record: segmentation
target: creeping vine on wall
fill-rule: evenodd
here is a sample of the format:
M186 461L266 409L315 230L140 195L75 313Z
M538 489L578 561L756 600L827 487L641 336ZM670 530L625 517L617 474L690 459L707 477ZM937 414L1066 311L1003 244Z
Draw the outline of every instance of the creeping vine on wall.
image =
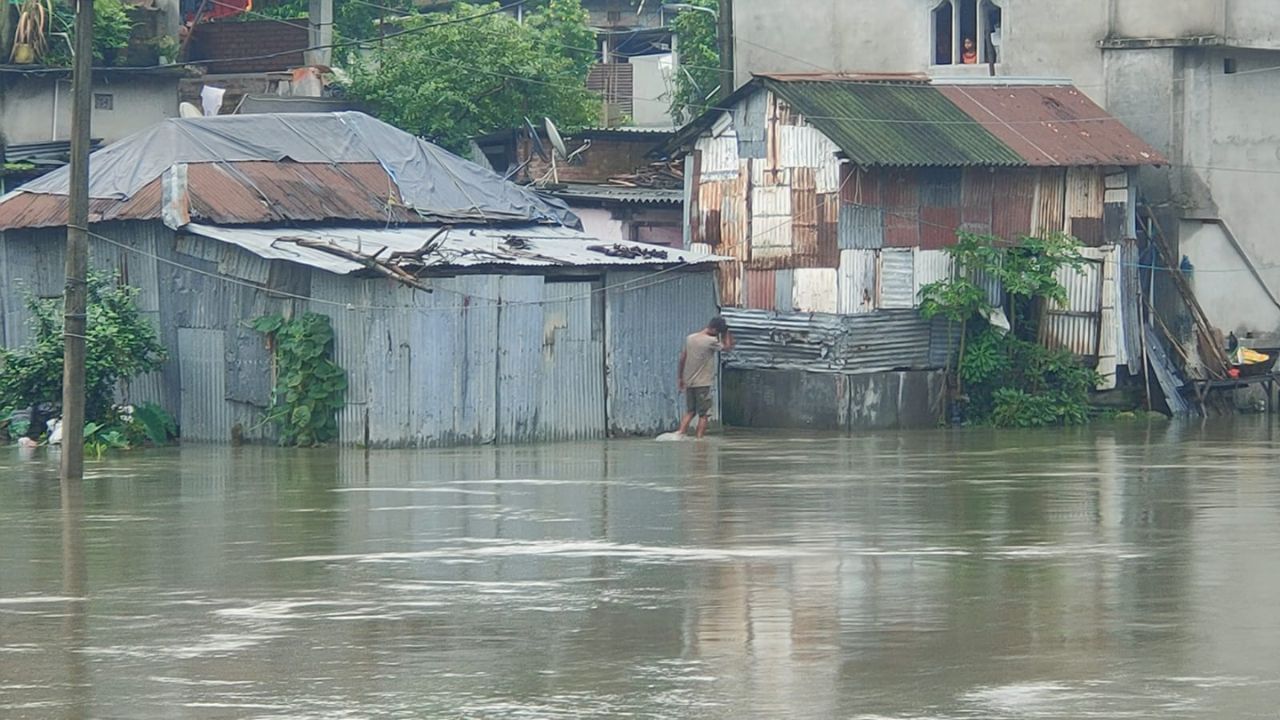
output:
M267 420L279 427L281 444L309 447L324 444L337 438L336 412L344 406L348 384L346 372L332 360L334 335L329 318L321 314L308 313L296 318L286 318L280 315L270 315L257 318L251 325L254 329L267 335L274 350L277 379Z

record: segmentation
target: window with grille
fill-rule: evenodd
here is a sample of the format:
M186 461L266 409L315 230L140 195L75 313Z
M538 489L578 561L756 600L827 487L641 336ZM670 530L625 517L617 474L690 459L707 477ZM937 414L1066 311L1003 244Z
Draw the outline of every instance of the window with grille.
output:
M932 49L931 65L992 64L1001 61L1003 15L1001 6L993 0L941 0L931 10Z

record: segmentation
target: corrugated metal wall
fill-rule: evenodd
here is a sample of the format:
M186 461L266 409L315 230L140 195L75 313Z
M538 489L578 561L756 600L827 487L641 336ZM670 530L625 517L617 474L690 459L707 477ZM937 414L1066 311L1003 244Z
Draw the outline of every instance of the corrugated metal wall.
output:
M825 268L798 268L793 271L794 290L793 295L794 310L798 312L836 313L838 304L837 285L837 270Z
M539 417L539 438L549 440L569 440L603 437L606 429L603 308L604 299L598 282L549 282L544 285L544 314L542 402Z
M1103 224L1105 195L1103 170L1099 168L1069 168L1066 173L1066 182L1065 215L1068 221L1066 231L1088 246L1100 246L1104 240L1104 228Z
M880 308L888 310L908 309L916 307L915 252L914 248L886 248L880 252L880 276L878 282L880 289Z
M1058 168L1041 168L1032 211L1031 229L1035 235L1045 235L1067 231L1066 214L1066 170Z
M373 324L370 312L353 308L364 308L370 305L369 282L325 273L316 273L312 280L312 303L308 310L329 316L334 332L334 362L347 371L348 386L345 406L337 415L340 441L348 445L367 444L366 431L370 404L366 354L370 351L369 334ZM331 303L350 303L353 309L347 310Z
M774 309L780 312L790 312L794 310L794 271L790 268L773 271L775 287L775 304Z
M993 180L992 234L1005 239L1017 239L1031 232L1032 218L1039 181L1039 171L1035 169L1007 169L995 173Z
M733 179L739 171L737 139L736 134L731 131L716 137L708 137L700 138L696 144L696 150L701 153L702 175L707 180L717 180Z
M599 279L575 278L568 282L545 282L542 276L464 276L428 280L436 292L426 294L380 280L337 276L281 263L261 263L235 247L181 239L158 223L129 223L95 229L130 249L96 241L90 246L95 267L117 269L142 290L139 301L144 313L153 318L170 356L162 373L133 381L126 399L133 403L158 399L181 422L188 441L271 440L275 432L261 421L270 401L274 367L263 337L246 326L247 321L270 313L320 312L330 317L335 331L335 361L348 372L347 406L337 415L341 443L380 446L423 446L599 437L611 427L625 433L669 430L679 409L673 369L683 338L717 312L714 274L705 270L681 270L654 277L652 269L618 274L618 279L640 281L604 293ZM23 341L27 316L21 300L28 291L47 296L61 295L63 232L53 230L0 235L0 317L6 342ZM606 376L606 337L631 370ZM617 419L605 416L609 406L617 408ZM285 290L303 299L282 297Z
M782 314L763 311L725 309L724 314L734 331L738 344L732 352L726 354L726 367L741 369L776 369L814 372L869 373L906 369L924 370L941 368L934 357L945 358L950 348L946 331L935 331L935 323L924 319L914 310L888 311L857 315L813 314ZM935 342L944 345L935 349Z
M1050 347L1065 349L1084 358L1097 361L1097 370L1103 378L1097 389L1106 390L1117 386L1117 366L1129 362L1123 309L1118 304L1121 269L1117 265L1121 254L1116 245L1101 248L1086 248L1081 251L1087 261L1081 269L1063 268L1055 275L1067 290L1068 299L1066 305L1048 309L1041 328L1041 342Z
M879 306L879 291L878 282L880 253L875 250L855 250L841 250L841 263L838 280L839 296L836 311L841 314L852 314L874 312Z
M498 391L498 354L500 309L494 301L500 294L498 276L463 276L439 281L441 286L450 292L447 301L453 309L448 311L456 317L453 374L454 442L461 444L480 444L496 442L497 436L497 411L495 401Z
M963 173L962 184L961 229L978 234L990 234L992 230L992 212L994 200L994 171L984 168L966 168Z
M671 273L660 278L646 279L643 273L617 271L608 273L605 312L605 340L608 423L611 435L650 434L672 429L682 410L681 399L676 386L677 359L686 337L704 326L718 312L713 277L706 273Z
M543 307L537 304L543 297L543 278L535 276L506 276L499 279L501 301L498 338L497 438L499 442L527 442L538 439L537 415L540 408L543 365L542 360Z
M751 270L746 273L746 307L753 309L770 310L777 309L778 300L777 279L778 271L768 270Z
M226 442L231 440L232 416L226 398L225 380L226 376L224 338L223 331L210 329L180 328L177 334L180 363L182 409L179 421L184 440L194 441Z
M1099 314L1102 300L1103 267L1100 262L1086 262L1080 269L1062 268L1054 275L1067 291L1067 301L1064 306L1048 308L1041 328L1042 340L1049 347L1062 348L1082 357L1097 357L1100 338Z
M919 304L920 289L930 284L951 279L954 273L955 263L950 254L945 251L937 250L917 250L914 257L915 297L915 304Z

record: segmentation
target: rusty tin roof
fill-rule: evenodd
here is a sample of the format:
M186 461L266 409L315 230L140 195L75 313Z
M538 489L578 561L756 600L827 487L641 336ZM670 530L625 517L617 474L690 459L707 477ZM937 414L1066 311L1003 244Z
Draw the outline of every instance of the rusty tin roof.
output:
M1021 86L956 84L935 86L946 98L1033 166L1159 165L1168 163L1162 155L1077 89L1068 85L1039 85Z
M927 167L1128 166L1168 164L1166 158L1070 84L1052 81L935 81L919 75L845 75L820 73L759 75L725 102L724 107L736 107L752 92L772 92L836 144L852 162L868 167ZM725 109L710 110L681 130L665 148L669 153L688 146L724 115Z
M175 228L193 219L229 224L336 221L383 223L452 222L475 224L513 223L578 224L577 220L558 199L544 197L431 144L358 112L245 115L168 119L94 152L90 163L89 196L96 221L160 218ZM0 228L65 225L70 172L63 168L35 180L0 199Z

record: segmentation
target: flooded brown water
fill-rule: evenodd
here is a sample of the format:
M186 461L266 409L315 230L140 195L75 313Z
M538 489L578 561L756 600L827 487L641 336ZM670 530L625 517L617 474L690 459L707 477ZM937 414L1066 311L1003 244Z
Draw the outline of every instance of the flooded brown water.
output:
M1046 432L943 431L838 437L736 435L699 444L643 441L411 452L306 452L198 447L124 455L89 464L92 478L64 513L52 457L0 449L0 718L845 718L865 720L944 718L1280 718L1280 432L1259 419L1204 425L1141 424Z

